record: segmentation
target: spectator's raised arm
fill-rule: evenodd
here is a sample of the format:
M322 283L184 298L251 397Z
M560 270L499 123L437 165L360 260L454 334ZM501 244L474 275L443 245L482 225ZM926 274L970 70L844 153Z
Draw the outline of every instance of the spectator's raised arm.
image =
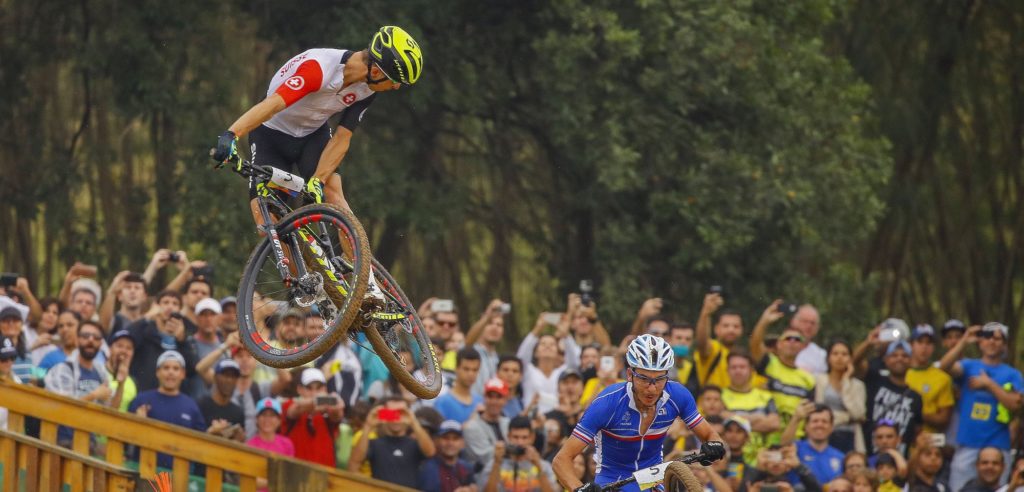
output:
M127 270L118 273L112 281L103 300L98 312L100 324L104 331L108 333L111 329L117 298L124 284L124 280L131 272Z
M948 373L952 378L957 379L963 375L963 369L959 362L961 358L964 348L969 344L976 344L978 341L978 335L981 330L981 325L972 325L960 339L957 344L948 350L939 361L939 368Z
M482 334L484 328L493 317L501 315L501 306L504 302L499 299L492 299L480 318L475 322L465 336L465 346L472 347Z
M765 309L756 324L751 334L750 345L750 352L752 357L756 363L760 363L766 352L766 348L764 344L764 340L768 326L782 318L785 315L777 309L782 300L777 298ZM708 294L712 296L718 294ZM699 323L698 325L698 334L699 332Z
M723 305L724 301L721 295L717 293L710 293L705 295L699 317L696 325L694 346L701 356L706 358L711 356L711 318L716 311Z

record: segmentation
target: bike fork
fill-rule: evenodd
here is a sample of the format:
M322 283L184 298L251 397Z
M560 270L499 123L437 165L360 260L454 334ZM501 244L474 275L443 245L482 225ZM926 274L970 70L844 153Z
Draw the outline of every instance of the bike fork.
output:
M293 279L289 269L289 260L280 242L277 230L265 203L261 199L259 203L261 215L263 219L263 224L262 228L269 238L277 260L275 264L285 285L290 287Z

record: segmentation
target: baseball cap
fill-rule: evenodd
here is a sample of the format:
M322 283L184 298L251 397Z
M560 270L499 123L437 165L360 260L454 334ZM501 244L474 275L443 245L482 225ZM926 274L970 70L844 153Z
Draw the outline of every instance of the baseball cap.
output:
M876 467L882 465L897 466L894 458L887 452L877 453L876 463Z
M903 340L897 340L890 343L887 348L885 353L886 357L890 355L898 349L902 350L908 355L912 354L912 350L910 345L907 341Z
M232 359L222 359L217 362L215 369L215 374L220 374L226 371L232 370L236 372L240 375L240 367L238 363Z
M256 406L256 414L259 415L262 411L267 410L273 411L280 416L283 413L281 404L276 399L265 397L258 402Z
M449 433L454 433L462 436L462 428L461 424L457 421L453 420L445 420L440 426L439 430L437 434L439 436Z
M941 331L944 334L950 331L957 331L966 332L966 328L965 324L961 321L957 319L948 319L944 324Z
M323 373L320 369L314 368L307 368L302 372L301 379L301 383L303 386L307 386L314 382L318 382L326 385L326 379Z
M222 309L228 305L233 304L237 305L237 298L234 296L228 296L221 299L220 299L219 303Z
M196 304L195 311L196 314L201 314L202 312L207 310L212 311L217 314L221 314L222 312L221 303L214 299L209 297L201 300Z
M981 331L984 333L993 333L997 332L1001 333L1004 339L1008 338L1008 327L1002 323L996 322L990 322L983 325Z
M728 427L729 423L733 423L741 427L749 436L752 432L752 428L750 422L745 418L737 415L733 415L735 416L730 417L724 421L723 427Z
M575 377L580 379L582 382L582 376L580 372L575 369L567 369L559 376L558 381L561 382L571 377Z
M109 346L119 339L125 338L132 341L134 346L134 340L131 335L130 330L123 329L115 332L111 335L107 342Z
M929 324L919 324L914 327L914 329L912 333L911 340L917 340L924 337L931 337L933 340L935 336L935 331L933 327Z
M22 316L21 311L11 305L0 310L0 321L10 319L14 319L23 320Z
M500 394L503 396L508 396L509 392L509 389L506 383L502 380L498 378L491 378L485 383L484 388L484 392L485 396L488 392L495 392Z
M0 341L0 360L10 360L16 359L18 355L17 350L13 342L9 339L0 337L3 341Z
M170 361L174 361L178 362L180 366L185 367L185 360L181 353L177 351L173 350L167 350L158 357L156 367L159 368L163 366L165 362Z

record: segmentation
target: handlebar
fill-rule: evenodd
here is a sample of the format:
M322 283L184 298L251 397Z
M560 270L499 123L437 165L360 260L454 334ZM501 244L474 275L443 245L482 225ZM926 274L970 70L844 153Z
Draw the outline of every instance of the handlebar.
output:
M663 465L673 462L680 462L688 464L708 460L711 458L705 453L696 453L691 455L685 456L677 460L673 460L663 463ZM636 476L630 476L630 477L605 485L601 487L602 492L609 492L614 491L623 486L636 481Z

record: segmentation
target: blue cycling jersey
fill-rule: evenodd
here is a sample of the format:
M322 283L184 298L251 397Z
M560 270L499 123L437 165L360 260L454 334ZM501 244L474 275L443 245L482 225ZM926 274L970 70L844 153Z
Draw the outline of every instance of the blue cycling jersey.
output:
M597 396L586 410L573 432L573 436L594 447L597 475L595 481L602 485L626 478L635 471L661 463L663 459L663 443L669 428L678 416L691 429L698 425L703 419L690 392L681 383L669 381L656 405L656 417L646 433L640 434L641 415L633 399L632 383L618 383L608 387Z

